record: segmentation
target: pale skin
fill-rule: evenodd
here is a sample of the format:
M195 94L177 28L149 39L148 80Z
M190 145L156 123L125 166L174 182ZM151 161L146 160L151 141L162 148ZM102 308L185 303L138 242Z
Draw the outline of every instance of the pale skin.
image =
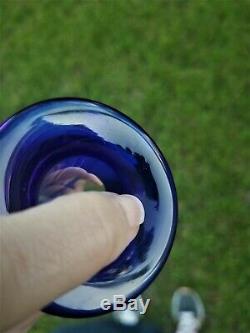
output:
M116 259L138 233L139 225L144 221L144 210L140 201L133 196L125 195L120 195L104 192L82 192L60 197L37 207L1 218L0 225L0 258L1 262L0 277L0 332L26 332L38 316L39 310L53 300L67 291L88 280L101 269Z

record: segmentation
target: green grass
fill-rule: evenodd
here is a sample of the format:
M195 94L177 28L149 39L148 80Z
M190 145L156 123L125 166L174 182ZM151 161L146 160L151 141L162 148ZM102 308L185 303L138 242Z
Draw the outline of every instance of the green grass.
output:
M180 285L189 285L200 293L206 305L207 319L203 332L230 333L249 332L250 320L249 294L250 269L249 265L250 251L249 241L250 237L249 217L250 189L249 168L249 129L247 124L249 120L250 56L250 2L229 0L157 1L127 1L123 0L83 1L2 0L1 5L1 96L0 121L22 107L39 100L59 96L79 96L98 100L116 107L136 120L155 139L172 166L179 196L180 216L177 237L168 263L158 278L145 294L153 299L147 318L153 320L170 332L173 327L169 312L169 304L172 292ZM33 329L33 333L48 332L63 320L47 316L43 317Z

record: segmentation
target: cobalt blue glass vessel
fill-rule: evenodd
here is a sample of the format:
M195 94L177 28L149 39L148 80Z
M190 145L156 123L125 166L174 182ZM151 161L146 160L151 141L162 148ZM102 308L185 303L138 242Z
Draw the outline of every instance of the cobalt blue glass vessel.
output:
M105 298L112 302L114 295L124 295L127 299L134 298L141 294L154 279L168 258L174 239L177 222L177 202L175 186L169 166L156 145L140 126L125 115L111 107L95 101L75 98L64 98L44 101L27 107L14 115L0 125L0 190L0 214L7 214L25 209L53 199L57 196L73 191L87 185L88 189L100 189L121 194L132 194L140 199L145 209L145 221L140 227L139 233L117 260L101 271L89 281L72 290L55 300L43 310L48 313L68 317L83 317L96 315L104 312L100 307L101 300Z

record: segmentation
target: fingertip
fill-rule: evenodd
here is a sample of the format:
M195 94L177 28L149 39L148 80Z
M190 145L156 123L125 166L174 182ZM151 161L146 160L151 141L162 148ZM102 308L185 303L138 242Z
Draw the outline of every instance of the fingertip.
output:
M136 197L132 195L126 194L117 197L122 208L125 213L127 219L126 219L128 223L131 227L137 227L144 222L145 216L145 211L142 202Z

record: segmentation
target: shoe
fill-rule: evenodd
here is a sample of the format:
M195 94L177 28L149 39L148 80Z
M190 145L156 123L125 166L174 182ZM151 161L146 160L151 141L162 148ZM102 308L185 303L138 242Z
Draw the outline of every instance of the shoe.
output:
M189 288L185 287L181 287L174 292L171 302L171 311L173 319L178 323L177 332L187 332L185 333L197 332L201 326L205 318L205 309L202 301L199 295L193 290Z
M138 325L140 321L141 318L140 313L139 311L142 309L138 308L138 310L132 310L128 309L121 311L114 311L112 314L113 318L115 322L121 324L119 325L130 327L134 327ZM137 299L137 302L141 297L143 296L139 296ZM141 303L138 303L138 307L139 305Z

